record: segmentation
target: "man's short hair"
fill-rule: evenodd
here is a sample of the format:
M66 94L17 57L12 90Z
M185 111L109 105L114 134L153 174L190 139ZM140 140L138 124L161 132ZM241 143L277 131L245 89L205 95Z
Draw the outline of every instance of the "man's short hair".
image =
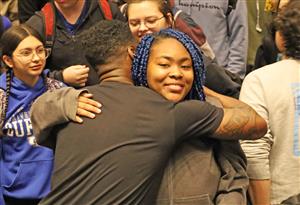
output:
M100 65L105 63L107 59L114 56L117 58L122 48L126 48L130 45L134 44L136 41L132 35L127 23L116 20L102 20L87 30L83 32L80 36L87 59L91 65L91 66L96 67L96 65Z

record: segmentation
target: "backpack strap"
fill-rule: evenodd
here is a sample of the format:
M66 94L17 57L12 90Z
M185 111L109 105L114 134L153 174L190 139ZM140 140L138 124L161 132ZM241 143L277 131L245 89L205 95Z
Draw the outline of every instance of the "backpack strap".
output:
M231 12L232 10L236 9L236 5L238 0L228 0L228 6L226 14L227 17Z
M49 53L50 55L52 50L54 39L55 26L56 18L54 5L50 2L49 2L44 5L45 6L41 9L42 15L43 13L42 17L44 22L45 28L45 33L46 39L45 46ZM110 6L107 0L99 0L99 4L104 14L106 20L112 20L112 13L110 7Z
M125 18L127 14L127 6L128 8L127 3L124 4L119 7L120 11L123 15Z
M41 10L45 27L45 33L46 39L45 46L49 53L50 55L52 49L54 40L55 24L56 20L54 7L52 6L54 5L49 2L44 5L44 6Z
M113 18L110 6L108 1L106 0L99 0L99 3L100 7L102 10L104 14L105 19L108 20L112 20Z
M201 47L206 41L206 37L202 29L199 25L194 22L190 15L189 15L183 11L174 7L172 9L172 13L174 17L174 28L180 31L186 33L201 49Z
M179 14L183 12L182 10L178 9L175 7L172 8L173 19L175 23L177 19L179 15Z

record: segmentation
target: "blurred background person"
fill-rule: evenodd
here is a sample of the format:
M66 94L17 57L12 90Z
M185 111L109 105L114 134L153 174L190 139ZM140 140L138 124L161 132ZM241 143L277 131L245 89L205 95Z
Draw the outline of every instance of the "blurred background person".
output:
M46 48L52 51L47 61L47 68L51 70L49 76L65 83L70 86L77 87L83 87L89 85L93 85L98 83L98 76L94 68L89 65L85 57L81 51L83 49L80 40L78 39L78 35L89 28L97 22L106 19L117 19L125 22L125 17L121 14L117 5L108 1L91 0L54 0L45 5L45 12L38 12L27 21L26 24L36 29L39 33L46 40ZM48 33L49 23L52 33L48 37ZM102 1L105 5L101 5Z
M254 44L260 43L259 44L259 46L256 51L255 56L253 68L250 70L248 70L248 73L254 70L269 64L275 63L277 61L281 60L281 54L276 46L275 41L275 36L276 30L273 23L272 19L274 19L278 14L286 5L289 2L288 0L279 0L277 1L273 0L269 0L269 8L265 8L269 10L270 17L269 22L265 27L263 34L260 39L260 41L255 41ZM290 0L290 1L294 1L295 0Z
M300 117L300 16L300 1L290 1L284 9L274 18L275 38L275 42L279 52L282 54L282 60L258 69L247 75L243 83L240 95L240 99L253 107L268 123L268 133L260 139L253 141L241 141L241 145L247 157L248 165L248 173L250 180L250 186L249 191L251 200L254 205L271 204L300 204L300 133L299 129Z
M62 87L62 83L44 77L43 71L46 61L48 55L41 38L36 31L27 26L21 25L11 27L1 36L1 59L5 64L8 70L0 77L0 109L1 113L0 124L0 133L1 157L0 163L1 169L0 173L1 175L0 204L13 205L37 205L41 198L47 195L50 190L50 180L53 162L53 155L52 150L37 145L34 137L30 119L29 110L34 100L47 90L55 89Z
M175 1L176 6L190 15L197 24L201 25L207 37L208 42L211 46L215 54L218 63L233 73L238 74L241 78L245 78L246 70L248 43L248 31L247 8L246 1L242 0L235 1L229 0L216 1L206 0L186 0L182 1Z
M7 16L11 22L15 25L17 25L19 23L18 16L18 0L0 0L0 15L5 16Z
M1 16L0 14L0 40L1 38L1 37L4 31L11 27L11 25L12 25L10 21L6 16ZM5 67L2 61L0 61L0 76L4 71L5 73ZM1 48L0 50L0 57L1 55Z
M50 0L18 0L18 16L20 23L25 23L30 17L34 15L36 11L40 11L47 2L50 2Z

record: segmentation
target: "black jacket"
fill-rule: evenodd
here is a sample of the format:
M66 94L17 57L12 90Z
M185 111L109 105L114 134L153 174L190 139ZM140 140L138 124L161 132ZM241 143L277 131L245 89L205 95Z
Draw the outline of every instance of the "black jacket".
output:
M46 68L51 70L50 76L58 80L63 81L62 74L62 70L67 67L74 65L87 65L90 67L88 80L86 84L87 86L97 84L99 78L94 68L90 66L84 54L82 45L78 37L82 32L86 30L92 26L97 22L105 19L104 14L99 5L99 1L93 0L95 1L86 1L89 3L88 12L83 21L79 26L74 35L70 34L67 30L62 20L58 17L58 13L56 12L56 22L54 41L51 56L47 59L47 63ZM26 24L34 28L45 38L45 27L43 19L43 14L40 12L38 12L28 20ZM113 19L117 19L125 21L125 19L115 4L110 3Z
M240 88L241 88L242 80L238 75L224 69L225 68L219 65L213 60L208 59L207 57L203 55L204 63L204 64L206 68L206 75L205 86L217 92L227 96L233 97L237 99L239 98Z
M35 14L35 12L41 10L46 3L50 1L51 0L18 0L18 16L20 23L25 23L29 18Z

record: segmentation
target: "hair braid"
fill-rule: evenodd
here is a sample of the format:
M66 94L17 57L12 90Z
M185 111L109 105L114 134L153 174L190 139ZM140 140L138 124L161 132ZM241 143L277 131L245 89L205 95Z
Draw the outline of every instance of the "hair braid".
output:
M6 84L5 97L4 108L1 114L1 121L3 122L2 126L4 125L4 120L5 122L6 115L8 108L8 104L9 98L11 87L11 70L7 70L6 73ZM2 127L0 128L2 129Z
M149 57L150 49L152 44L154 40L153 36L149 35L145 35L147 36L143 37L137 48L135 52L134 58L132 66L132 78L136 86L143 86L148 87L147 78L147 65Z
M203 87L205 80L205 70L201 52L196 44L192 40L191 38L182 32L171 29L166 29L154 34L145 36L142 39L136 50L135 55L132 66L132 78L135 85L140 86L144 86L148 87L147 80L147 65L152 44L158 39L169 38L174 38L181 42L190 54L193 64L194 76L195 76L192 88L186 97L186 99L198 99L204 102L205 98L205 95L203 91Z

